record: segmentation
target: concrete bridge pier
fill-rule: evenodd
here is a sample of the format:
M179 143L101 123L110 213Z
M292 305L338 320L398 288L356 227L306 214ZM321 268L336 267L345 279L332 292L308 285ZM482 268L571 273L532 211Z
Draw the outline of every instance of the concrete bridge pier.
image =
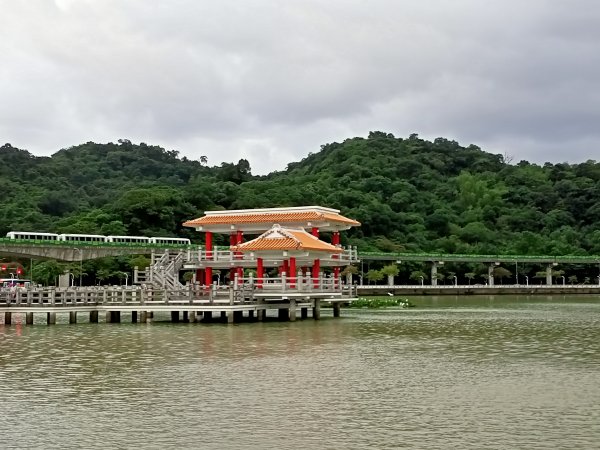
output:
M315 320L319 320L320 318L320 301L319 299L315 299L314 301L313 312L313 319Z
M89 314L89 322L92 323L98 323L99 319L99 315L98 311L91 311Z
M554 266L554 264L548 264L546 270L546 285L551 286L552 284L552 270Z
M433 263L432 261L431 274L431 285L433 286L437 286L437 273L438 263L434 261Z
M69 323L72 324L76 324L77 322L77 312L71 311L73 312L69 312Z
M106 323L120 323L121 319L120 311L107 311L106 314Z
M296 321L297 312L296 309L296 300L294 299L290 299L289 314L289 320L293 322Z
M50 325L55 325L56 323L56 313L52 312L48 312L50 313L47 313L47 324Z
M141 311L140 316L140 323L147 323L148 318L148 314L147 311Z
M332 304L333 308L333 316L334 318L338 318L340 317L341 309L341 305L339 302L335 302Z
M265 320L266 315L266 311L264 310L258 310L257 313L257 320L261 322Z
M222 313L222 317L224 312L225 313L227 321L228 324L232 324L235 323L235 316L234 311L223 311Z
M26 321L26 325L33 325L34 319L33 313L31 312L27 313L25 313Z
M12 313L10 312L5 312L4 317L4 324L7 325L11 325L12 323Z
M497 266L494 264L490 264L488 267L488 286L494 286L494 268Z

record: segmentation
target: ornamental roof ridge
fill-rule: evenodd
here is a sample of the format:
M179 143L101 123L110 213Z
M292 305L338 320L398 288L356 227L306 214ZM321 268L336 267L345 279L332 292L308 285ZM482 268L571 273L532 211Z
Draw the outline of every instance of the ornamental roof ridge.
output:
M310 206L290 207L257 208L255 209L222 210L204 211L204 214L208 216L237 215L246 215L269 214L285 213L304 212L330 213L339 214L341 210L315 205Z

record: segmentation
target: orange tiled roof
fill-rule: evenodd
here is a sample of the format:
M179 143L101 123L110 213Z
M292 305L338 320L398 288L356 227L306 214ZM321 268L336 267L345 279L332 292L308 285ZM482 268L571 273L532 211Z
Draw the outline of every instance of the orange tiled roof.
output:
M208 215L192 220L185 222L183 226L195 226L213 224L232 224L255 223L281 223L292 222L315 221L323 220L337 222L357 226L361 224L358 221L348 218L336 213L325 213L313 211L297 212L270 212L250 214L234 214L228 215L224 214L214 215Z
M235 251L277 251L304 250L321 251L331 253L341 253L342 249L326 242L320 240L316 237L302 230L291 229L283 228L276 224L272 228L257 238L230 248Z

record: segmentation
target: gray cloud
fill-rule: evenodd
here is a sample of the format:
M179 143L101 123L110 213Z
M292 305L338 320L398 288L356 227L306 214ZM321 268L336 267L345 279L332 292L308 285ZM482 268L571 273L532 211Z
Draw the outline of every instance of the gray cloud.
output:
M441 1L348 0L323 2L315 0L280 2L263 0L203 2L185 0L148 2L141 0L30 0L23 2L0 0L0 139L40 155L90 140L105 142L124 138L162 145L194 159L207 154L210 164L248 158L256 174L278 169L319 149L319 145L380 129L403 137L415 131L425 138L445 137L535 162L596 160L599 133L600 35L600 5L588 0L561 2L546 0L483 2L472 0Z

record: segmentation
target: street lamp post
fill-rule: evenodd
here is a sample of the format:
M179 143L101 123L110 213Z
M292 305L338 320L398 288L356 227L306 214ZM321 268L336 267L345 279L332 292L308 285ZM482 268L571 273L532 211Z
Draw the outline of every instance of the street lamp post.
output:
M454 282L455 287L457 287L457 276L453 276Z
M128 273L126 272L122 272L123 275L124 273L126 281L125 286L126 287L128 287Z
M423 276L419 276L421 283L422 288L424 285L424 278Z
M525 274L526 283L527 287L529 285L528 278L527 274L526 276Z
M70 272L69 271L69 275L71 282L71 287L75 286L74 285L74 275Z
M561 276L562 280L562 285L565 286L565 276Z

